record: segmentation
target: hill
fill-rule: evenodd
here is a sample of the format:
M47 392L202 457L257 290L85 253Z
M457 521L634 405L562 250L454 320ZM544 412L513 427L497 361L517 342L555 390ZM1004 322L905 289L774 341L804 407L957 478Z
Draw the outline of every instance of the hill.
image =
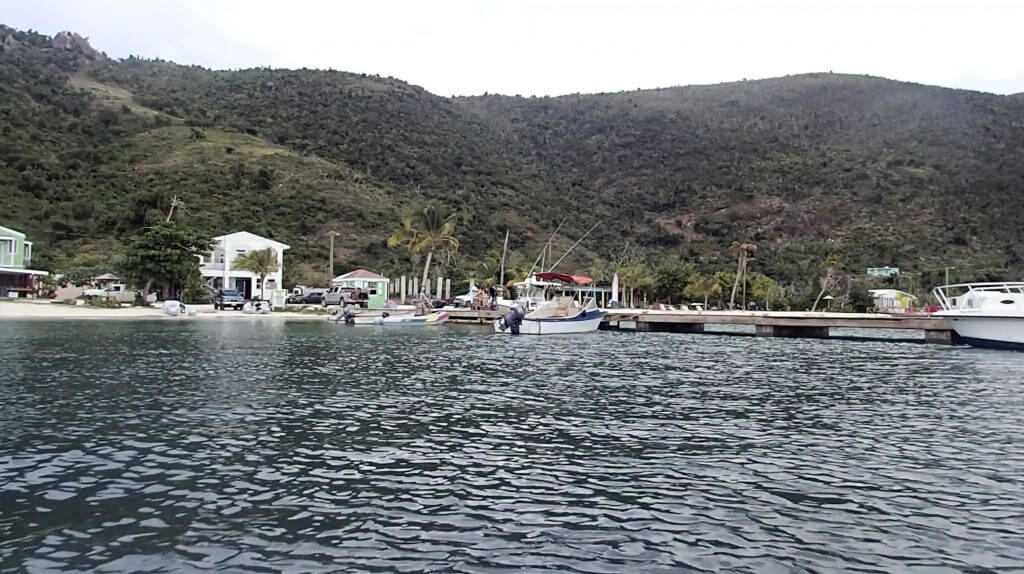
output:
M292 244L287 269L292 280L312 280L326 265L325 232L341 229L341 266L361 264L391 272L409 268L408 257L383 245L404 208L434 200L460 212L461 266L499 247L505 229L512 229L512 250L531 262L541 240L565 218L559 247L566 248L598 219L604 222L583 243L568 266L580 268L617 257L628 245L641 246L650 257L681 256L711 270L732 265L726 248L735 239L751 240L761 248L752 267L803 289L826 254L838 254L850 270L887 264L931 274L950 264L965 278L1021 273L1024 268L1021 186L1024 181L1024 99L933 87L862 76L815 74L727 84L547 98L492 96L444 98L396 79L329 71L259 69L223 72L144 59L110 60L80 44L0 27L0 207L5 224L28 231L37 241L37 252L58 268L111 252L121 240L163 213L171 194L185 199L190 222L209 233L245 228Z

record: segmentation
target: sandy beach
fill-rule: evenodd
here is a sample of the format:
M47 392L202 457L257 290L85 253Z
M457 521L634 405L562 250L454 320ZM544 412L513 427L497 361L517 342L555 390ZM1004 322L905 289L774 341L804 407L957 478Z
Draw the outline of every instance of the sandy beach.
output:
M262 315L248 314L233 310L214 310L212 305L195 305L189 307L197 309L197 314L192 317L176 317L168 316L159 307L125 307L118 309L99 308L86 305L68 305L37 300L30 301L0 301L0 320L11 319L97 319L124 320L179 320L240 319L245 320L280 319L325 320L325 316L317 314L305 314L289 311Z

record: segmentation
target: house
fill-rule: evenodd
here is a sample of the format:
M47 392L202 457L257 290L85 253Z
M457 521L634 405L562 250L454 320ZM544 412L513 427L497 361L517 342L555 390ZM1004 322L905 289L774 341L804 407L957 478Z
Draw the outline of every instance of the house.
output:
M917 299L914 295L895 289L873 289L868 292L873 299L876 312L885 313L902 313L907 311Z
M228 234L212 238L215 244L211 253L200 257L200 272L207 285L214 289L238 289L246 299L260 297L262 286L258 275L251 272L233 268L234 261L250 252L271 248L277 253L278 270L266 276L266 291L283 288L283 251L291 248L286 244L243 231Z
M368 293L368 308L383 308L388 298L388 287L390 280L380 275L364 269L358 269L336 277L332 281L332 286L356 288L364 290Z
M874 277L889 277L899 275L900 271L898 267L889 267L883 267L867 268L867 274Z
M32 242L26 240L25 234L12 229L0 226L0 296L9 297L28 297L37 293L39 287L38 283L40 278L49 275L48 272L30 269L32 257Z

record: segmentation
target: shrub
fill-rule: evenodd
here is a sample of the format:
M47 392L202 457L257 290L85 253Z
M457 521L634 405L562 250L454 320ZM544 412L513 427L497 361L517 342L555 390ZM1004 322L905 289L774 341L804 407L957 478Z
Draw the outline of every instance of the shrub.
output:
M89 306L101 308L120 308L121 306L117 300L107 298L97 297L89 300L87 303Z

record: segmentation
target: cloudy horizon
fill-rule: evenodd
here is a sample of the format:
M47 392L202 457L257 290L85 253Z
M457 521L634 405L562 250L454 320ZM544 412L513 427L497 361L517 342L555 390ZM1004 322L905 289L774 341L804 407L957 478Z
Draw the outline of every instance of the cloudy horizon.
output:
M965 4L948 0L829 2L794 0L771 3L748 1L677 3L661 0L544 2L540 0L475 2L467 0L433 3L400 0L364 5L311 1L283 4L267 1L224 0L217 2L159 0L151 2L45 0L0 5L0 23L51 35L67 29L88 37L93 47L116 59L135 55L218 69L262 67L330 69L395 77L441 95L478 95L486 92L528 96L621 91L698 84L707 84L817 72L864 74L917 83L1006 94L1024 92L1024 65L1016 57L1024 44L1014 28L1024 19L1024 3L993 0Z

